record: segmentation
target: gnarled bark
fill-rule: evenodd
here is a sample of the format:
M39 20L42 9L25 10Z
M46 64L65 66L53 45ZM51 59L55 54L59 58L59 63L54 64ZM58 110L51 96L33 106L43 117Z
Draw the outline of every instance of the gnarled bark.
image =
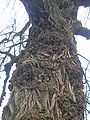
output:
M85 100L83 92L83 73L80 62L77 55L76 44L75 37L74 39L75 24L77 23L76 16L72 16L72 14L71 14L74 9L74 4L71 2L66 9L64 9L60 10L56 1L54 0L42 0L42 3L34 4L35 0L34 0L29 3L28 4L29 7L35 5L34 7L37 7L38 11L39 13L40 11L38 18L37 16L31 8L30 9L33 15L34 16L30 16L32 19L33 25L30 29L29 32L29 36L26 47L25 51L21 54L17 63L17 68L14 72L10 81L11 83L9 87L11 91L11 96L7 105L4 109L2 117L2 120L83 120L83 116L85 105ZM24 0L21 0L24 4L25 6ZM44 17L43 12L46 13ZM71 4L73 5L71 8ZM40 8L38 7L43 6Z

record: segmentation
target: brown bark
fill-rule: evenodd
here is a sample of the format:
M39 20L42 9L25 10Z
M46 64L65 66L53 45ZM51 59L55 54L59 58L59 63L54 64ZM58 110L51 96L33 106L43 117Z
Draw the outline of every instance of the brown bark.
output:
M75 25L77 22L76 17L71 14L75 7L73 3L68 4L68 5L69 6L64 9L60 10L56 1L54 0L42 0L43 5L41 5L41 3L35 4L38 6L38 12L40 12L38 18L37 17L33 10L31 11L34 16L29 16L32 18L33 26L30 28L29 33L30 31L25 51L21 54L17 63L17 68L14 72L10 81L11 83L9 87L11 91L11 96L9 101L7 105L4 109L2 117L2 120L83 120L83 116L85 105L85 100L83 92L83 73L80 62L77 55L76 44L76 42L74 36ZM45 16L43 16L42 12L40 11L44 10ZM33 1L32 3L32 8L35 3ZM31 5L31 1L29 5L28 4L29 8ZM40 6L43 6L40 10L39 8Z

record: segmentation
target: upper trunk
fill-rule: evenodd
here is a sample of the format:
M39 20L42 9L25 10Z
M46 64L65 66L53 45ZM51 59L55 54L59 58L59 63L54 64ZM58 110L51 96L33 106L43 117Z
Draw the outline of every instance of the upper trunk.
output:
M73 2L70 3L62 1L60 7L58 2L58 5L56 1L57 0L25 0L27 1L21 0L25 6L28 13L31 19L33 24L29 31L29 36L26 47L25 51L20 55L17 65L17 69L14 71L9 88L11 91L11 96L9 101L7 105L4 109L3 115L2 116L2 120L83 120L83 116L85 104L83 90L83 81L82 83L83 75L81 65L77 56L76 46L76 42L74 37L74 33L75 27L73 25L77 23L76 16L76 12L77 12L73 3Z

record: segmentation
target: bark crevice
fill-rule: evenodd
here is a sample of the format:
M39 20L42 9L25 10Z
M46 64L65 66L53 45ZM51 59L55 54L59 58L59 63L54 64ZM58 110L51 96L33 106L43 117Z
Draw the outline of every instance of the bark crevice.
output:
M29 32L29 36L26 47L25 51L19 57L17 64L16 63L17 68L14 72L10 81L10 85L11 95L10 99L7 105L4 110L2 117L2 120L57 120L83 120L83 114L85 106L85 100L83 92L83 74L80 62L77 55L76 44L73 31L73 26L72 22L68 22L67 16L63 18L63 13L59 12L59 10L56 1L54 4L54 0L46 0L47 3L49 7L49 10L50 14L46 23L45 21L41 22L41 20L37 25L34 20L34 25L30 28ZM44 21L45 19L41 16L40 16ZM70 17L72 20L71 16Z

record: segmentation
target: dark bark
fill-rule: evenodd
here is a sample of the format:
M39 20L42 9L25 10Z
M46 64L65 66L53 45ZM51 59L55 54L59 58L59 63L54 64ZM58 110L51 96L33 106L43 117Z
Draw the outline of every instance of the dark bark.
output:
M76 20L76 16L77 8L73 2L67 4L63 2L59 3L57 2L59 1L51 0L41 0L40 2L37 0L25 0L27 1L21 0L23 3L29 15L29 16L32 20L33 25L30 29L29 32L29 36L26 47L25 51L19 57L19 59L17 63L17 69L15 70L11 79L9 88L11 91L11 96L9 101L7 105L4 109L2 117L2 120L83 120L83 115L85 107L85 100L83 92L83 73L80 62L77 55L76 44L75 37L74 39L74 34L77 30L77 25L78 21ZM36 15L36 7L38 12ZM28 4L28 9L27 7ZM34 7L35 9L32 8ZM61 7L60 6L61 3Z
M83 6L87 7L90 6L90 0L79 0L78 3L79 1L79 6Z

